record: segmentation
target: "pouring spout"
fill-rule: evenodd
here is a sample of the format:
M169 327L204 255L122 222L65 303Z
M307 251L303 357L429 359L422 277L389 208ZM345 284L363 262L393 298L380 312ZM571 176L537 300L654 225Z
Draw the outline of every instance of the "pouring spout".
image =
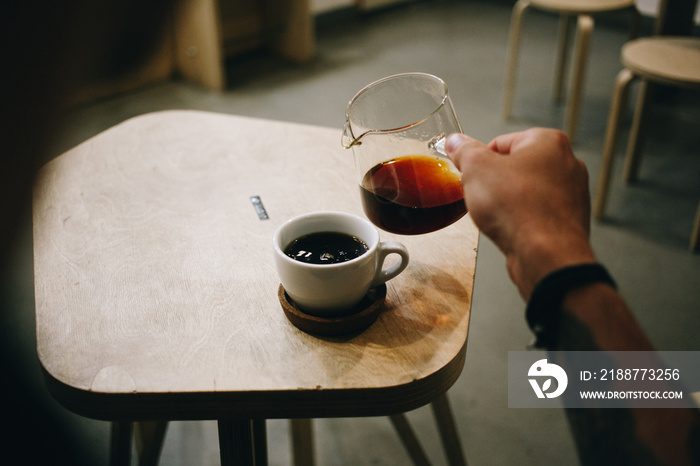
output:
M341 140L341 143L344 148L345 149L349 149L355 145L359 145L363 144L359 140L359 138L353 139L349 138L344 135L343 136Z
M360 139L367 133L364 133L355 139L351 129L349 120L346 120L344 127L342 136L341 141L342 146L346 149L350 149L352 147L356 145L360 145L361 143Z

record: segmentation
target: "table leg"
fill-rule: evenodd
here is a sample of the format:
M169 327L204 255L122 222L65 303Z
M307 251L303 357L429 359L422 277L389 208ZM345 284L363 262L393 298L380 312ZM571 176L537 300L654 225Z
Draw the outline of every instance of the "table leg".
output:
M291 419L291 430L292 444L293 464L296 466L314 466L315 462L313 451L313 428L312 419Z
M157 466L158 464L164 441L168 423L167 421L134 422L134 434L139 460L139 466Z
M266 440L265 435L265 420L235 419L223 419L218 421L221 466L265 466L267 463Z
M253 444L255 464L259 466L268 464L267 448L266 437L267 439L266 424L265 419L252 419L253 439Z
M431 465L415 434L404 414L391 415L390 418L402 442L413 462L414 466Z
M463 453L460 441L450 406L446 394L442 394L433 400L431 405L439 430L444 449L450 466L465 466L467 463Z
M131 447L133 426L132 422L111 422L110 455L110 466L129 466L131 463Z

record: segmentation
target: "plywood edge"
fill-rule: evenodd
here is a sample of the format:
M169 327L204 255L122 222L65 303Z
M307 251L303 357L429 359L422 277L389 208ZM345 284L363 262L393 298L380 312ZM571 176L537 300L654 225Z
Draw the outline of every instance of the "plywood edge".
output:
M105 393L73 387L55 378L43 367L45 381L49 392L60 404L75 414L94 419L109 421L176 420L196 420L238 418L309 418L383 416L407 412L425 405L447 391L460 377L465 362L466 342L454 358L439 370L422 379L394 386L368 389L309 389L258 391L151 393Z

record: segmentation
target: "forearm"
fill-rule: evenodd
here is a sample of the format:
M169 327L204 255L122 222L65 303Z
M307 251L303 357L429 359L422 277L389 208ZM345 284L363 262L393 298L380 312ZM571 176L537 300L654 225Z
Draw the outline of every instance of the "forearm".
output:
M562 303L562 315L560 321L558 344L558 350L565 351L653 351L652 345L629 310L626 304L617 291L609 285L601 283L594 283L583 287L571 290L565 297Z
M671 464L675 465L700 464L700 417L697 409L668 408L624 409L583 408L566 410L579 452L582 464ZM653 351L652 345L644 334L623 300L614 288L606 284L596 283L570 291L564 298L558 330L557 349L562 357L557 363L566 366L565 351Z
M486 145L460 133L449 137L446 146L449 156L462 175L466 203L473 220L485 235L489 236L505 255L509 275L528 304L527 319L541 344L552 350L558 349L559 365L566 365L566 354L575 351L652 351L651 344L614 288L606 272L598 267L589 241L590 221L590 201L588 174L584 164L573 155L566 136L561 131L534 128L527 131L499 136ZM600 409L587 408L567 410L584 464L694 464L700 464L697 409ZM559 270L564 274L551 275Z

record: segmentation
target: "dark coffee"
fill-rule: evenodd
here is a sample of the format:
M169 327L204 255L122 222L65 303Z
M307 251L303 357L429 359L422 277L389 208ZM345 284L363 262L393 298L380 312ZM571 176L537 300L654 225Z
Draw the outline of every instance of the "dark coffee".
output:
M434 231L451 224L467 213L463 190L459 174L453 171L446 162L439 161L436 157L424 156L404 156L384 162L374 167L366 173L360 186L364 210L370 221L379 227L390 232L407 235L421 234Z
M294 259L303 262L315 264L333 264L348 261L358 257L368 251L368 246L360 239L356 237L345 233L335 232L316 232L301 237L294 240L285 248L284 253Z

